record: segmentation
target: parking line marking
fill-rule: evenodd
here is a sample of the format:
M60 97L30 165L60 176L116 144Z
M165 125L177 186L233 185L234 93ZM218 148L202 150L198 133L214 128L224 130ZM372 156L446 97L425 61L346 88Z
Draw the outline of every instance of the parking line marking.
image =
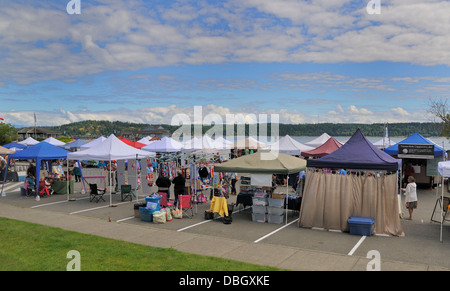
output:
M283 229L293 223L297 221L298 221L299 218L298 218L293 221L279 228L264 236L260 238L253 242L256 243L257 243L262 240Z
M348 254L350 256L354 255L353 254L362 243L365 240L366 236L362 236L360 240L358 242L352 249Z
M130 217L118 220L115 222L120 222L131 219L136 218L133 216Z
M213 220L205 220L205 221L198 223L197 223L193 225L188 226L178 230L176 231L180 232L182 231L196 226L199 225L212 221Z

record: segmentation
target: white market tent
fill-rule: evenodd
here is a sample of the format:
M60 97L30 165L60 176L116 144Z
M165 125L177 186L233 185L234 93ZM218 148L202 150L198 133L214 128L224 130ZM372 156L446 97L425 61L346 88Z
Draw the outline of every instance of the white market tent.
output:
M28 138L18 143L23 144L29 146L31 146L39 143L40 142L31 137L28 137Z
M314 148L298 142L288 135L284 136L279 141L275 142L270 145L270 150L272 151L276 151L284 154L291 155L300 155L302 151L306 151L313 150Z
M226 139L221 136L215 139L215 145L216 149L231 149L233 142L230 141Z
M310 141L305 143L305 145L310 146L314 148L316 148L323 144L329 139L332 137L326 133L323 133L322 135Z
M110 165L112 160L127 160L142 159L151 156L153 157L157 155L152 152L140 150L126 144L120 140L113 134L112 134L101 143L88 149L82 151L69 153L67 155L67 160L99 160L110 161ZM110 207L112 204L112 195L110 195ZM108 183L110 184L110 194L112 189L111 188L112 183Z
M394 140L393 142L389 137L384 137L372 144L381 149L387 148L395 144Z
M241 149L265 149L269 146L265 143L261 142L254 138L250 136L250 137L238 140L233 144L231 146L232 148Z
M183 149L183 144L169 137L163 137L161 140L157 140L144 147L140 148L144 151L157 152L165 153L182 151Z
M142 144L148 145L153 142L149 140L152 138L149 136L145 136L147 137L144 137L137 141L140 143L144 143Z
M67 143L65 143L54 138L52 137L50 137L44 140L43 141L51 144L57 146L63 146Z
M102 142L106 140L107 139L103 136L100 136L100 137L96 139L81 146L80 149L83 150L87 149L102 143Z
M189 151L202 150L203 148L203 139L195 137L191 139L184 142L183 143L183 148L185 151Z

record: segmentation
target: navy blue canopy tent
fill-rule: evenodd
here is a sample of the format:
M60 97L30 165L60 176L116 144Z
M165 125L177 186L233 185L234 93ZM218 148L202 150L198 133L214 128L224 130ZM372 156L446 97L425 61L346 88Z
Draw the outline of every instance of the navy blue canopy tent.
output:
M435 144L418 133L416 132L411 135L405 139L396 144L393 145L385 149L384 151L390 155L398 155L398 148L399 144L417 144L434 145L434 157L442 157L444 153L444 150L440 147Z
M8 167L11 159L32 160L36 160L36 193L39 193L38 190L40 170L41 161L44 160L63 159L67 159L67 154L71 152L46 142L41 142L35 145L34 145L10 155L9 154L8 161ZM5 174L4 178L5 180L6 176Z
M342 147L323 157L317 159L307 160L307 167L346 169L382 170L398 171L401 165L401 160L396 159L379 149L370 142L365 137L359 129L353 134L353 135Z

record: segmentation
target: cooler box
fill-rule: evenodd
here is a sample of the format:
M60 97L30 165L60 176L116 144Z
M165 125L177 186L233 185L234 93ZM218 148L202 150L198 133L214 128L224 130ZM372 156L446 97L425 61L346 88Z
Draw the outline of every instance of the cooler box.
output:
M150 210L145 207L139 207L140 217L142 221L151 222L153 221L153 211Z
M372 232L372 227L374 223L374 219L373 218L365 217L351 217L348 219L350 234L366 236L371 236Z
M145 197L145 202L147 206L149 205L148 202L157 204L152 206L154 211L157 211L162 207L160 206L161 196L156 196L158 197Z

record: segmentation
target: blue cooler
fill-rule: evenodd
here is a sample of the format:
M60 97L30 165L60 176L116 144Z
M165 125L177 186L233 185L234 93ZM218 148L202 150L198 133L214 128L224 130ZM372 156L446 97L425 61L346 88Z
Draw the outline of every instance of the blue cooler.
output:
M348 219L350 234L356 235L367 236L371 236L372 232L372 227L374 223L375 222L373 218L367 217L351 217Z
M152 204L154 212L155 211L157 211L162 207L160 206L161 196L154 196L152 197L145 197L145 201L146 207L150 201L150 203L154 203L157 205Z

